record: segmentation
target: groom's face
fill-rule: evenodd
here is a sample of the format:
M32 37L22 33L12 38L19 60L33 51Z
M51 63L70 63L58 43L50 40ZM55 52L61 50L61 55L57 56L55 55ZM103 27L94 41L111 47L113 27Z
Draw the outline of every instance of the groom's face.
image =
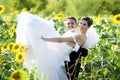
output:
M76 22L72 19L67 19L65 23L66 27L67 30L76 29Z

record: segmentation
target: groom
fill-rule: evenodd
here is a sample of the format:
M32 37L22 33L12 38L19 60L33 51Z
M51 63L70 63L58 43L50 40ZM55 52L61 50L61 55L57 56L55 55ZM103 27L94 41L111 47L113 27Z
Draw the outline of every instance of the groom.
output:
M74 43L74 50L70 53L69 58L70 56L70 61L65 61L65 67L68 79L69 80L76 80L78 77L78 75L80 71L81 67L81 59L82 55L84 57L86 57L88 53L88 50L84 48L83 48L78 45ZM77 22L75 18L71 16L72 17L68 17L65 22L67 23L65 23L66 27L66 30L69 30L76 29L77 23Z

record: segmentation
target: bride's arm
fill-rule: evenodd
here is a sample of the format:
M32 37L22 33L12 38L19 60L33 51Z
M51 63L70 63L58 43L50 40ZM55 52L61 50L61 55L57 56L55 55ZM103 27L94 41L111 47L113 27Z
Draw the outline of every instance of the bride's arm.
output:
M41 37L41 39L45 40L43 41L56 42L60 43L65 42L74 42L74 41L73 37L61 37L51 38L47 38ZM76 39L81 37L78 35L75 36Z
M43 41L55 42L60 43L65 42L69 42L73 41L73 38L71 37L62 37L50 38L46 38L42 37L41 39L45 40Z

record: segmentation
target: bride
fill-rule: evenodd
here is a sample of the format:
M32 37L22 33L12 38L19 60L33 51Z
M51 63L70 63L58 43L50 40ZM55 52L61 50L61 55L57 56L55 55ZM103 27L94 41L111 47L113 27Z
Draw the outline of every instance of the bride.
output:
M21 12L17 17L17 21L16 36L16 42L19 42L25 45L29 46L29 48L25 56L25 57L24 61L23 66L31 70L31 68L32 70L35 66L37 70L37 78L40 80L40 78L43 74L44 78L44 80L68 80L66 73L64 71L61 66L64 66L65 57L70 55L69 54L71 51L72 53L73 47L69 45L65 42L61 43L55 43L47 41L45 41L39 37L44 36L46 38L50 38L61 37L61 35L55 30L54 25L53 23L44 19L39 17L39 16L31 14L32 13L25 12ZM96 44L98 41L98 39L97 38L95 42L91 42ZM88 42L87 45L89 45ZM88 48L88 47L89 46L85 47Z
M94 46L99 40L99 36L96 32L95 29L91 28L92 23L93 25L93 20L90 18L86 16L81 18L80 18L78 26L79 28L79 32L75 32L77 33L72 35L69 33L70 36L65 37L61 37L47 38L42 36L41 39L43 39L45 41L60 43L64 43L64 42L68 43L69 46L73 47L73 51L71 52L69 56L70 56L70 61L67 62L65 66L67 73L68 79L71 80L76 80L78 76L80 69L80 64L81 66L80 62L81 56L85 56L86 55L82 48L86 48L87 49Z

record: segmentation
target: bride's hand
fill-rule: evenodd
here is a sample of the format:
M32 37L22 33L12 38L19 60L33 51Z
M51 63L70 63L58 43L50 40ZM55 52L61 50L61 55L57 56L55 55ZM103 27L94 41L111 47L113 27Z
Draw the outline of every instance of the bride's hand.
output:
M45 41L46 41L46 37L45 39L42 35L41 38L41 39Z
M43 36L39 37L43 40L44 40L44 37Z

